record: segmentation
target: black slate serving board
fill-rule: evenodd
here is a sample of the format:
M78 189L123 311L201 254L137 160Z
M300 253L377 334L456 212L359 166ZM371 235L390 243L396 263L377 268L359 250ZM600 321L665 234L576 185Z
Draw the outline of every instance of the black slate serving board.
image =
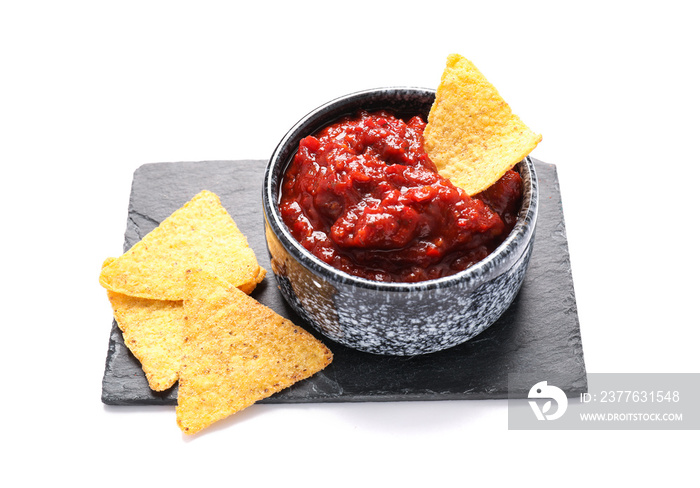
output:
M334 362L322 372L266 399L260 403L338 402L524 398L533 384L544 380L563 389L571 397L587 390L587 381L556 166L534 160L540 184L540 204L534 250L524 283L513 304L495 324L472 340L448 350L421 356L405 357L380 356L352 350L316 334L334 353ZM262 212L262 182L266 161L256 160L161 163L145 164L134 172L124 244L125 251L203 188L216 193L248 240L268 274L251 296L311 332L316 332L288 307L278 289L271 270L264 235L264 218ZM113 321L103 381L102 402L111 405L175 405L177 401L177 385L164 392L154 392L149 388L139 363L126 347L119 329ZM509 373L517 373L518 383L509 382Z

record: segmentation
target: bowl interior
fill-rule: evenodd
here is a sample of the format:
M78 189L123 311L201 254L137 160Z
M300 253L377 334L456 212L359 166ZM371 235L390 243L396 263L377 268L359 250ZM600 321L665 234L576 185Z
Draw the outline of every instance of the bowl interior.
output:
M281 179L298 148L298 144L301 139L318 131L345 116L356 114L359 110L375 111L384 109L390 110L398 117L407 119L415 115L421 115L426 120L431 107L435 99L435 90L420 88L382 88L357 92L331 101L314 110L301 119L285 136L278 145L271 159L274 182L272 189L274 201L278 202Z
M374 111L384 109L390 110L398 117L409 118L415 115L422 115L425 121L435 98L435 91L430 89L410 88L381 88L354 93L329 102L306 115L282 139L272 155L265 174L263 202L267 222L282 244L292 256L313 271L326 279L364 288L391 290L422 289L449 286L460 281L473 281L476 285L481 280L490 278L504 263L495 257L503 249L514 246L515 241L530 238L536 217L536 178L531 160L527 158L515 167L522 175L524 187L523 202L517 224L505 241L488 257L462 272L434 280L415 283L375 282L339 271L323 262L304 249L291 235L282 220L278 208L280 188L283 176L295 153L302 138L312 134L340 118L355 114L360 110ZM507 260L516 260L519 255L509 256Z

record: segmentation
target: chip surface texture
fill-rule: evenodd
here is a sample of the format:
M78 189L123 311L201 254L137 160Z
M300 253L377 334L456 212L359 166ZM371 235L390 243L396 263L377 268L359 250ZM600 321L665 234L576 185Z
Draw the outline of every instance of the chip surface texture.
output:
M178 424L185 434L194 434L215 422L225 418L325 368L332 360L332 354L323 344L307 332L218 277L201 270L191 270L187 275L186 295L184 300L183 349L176 416Z
M259 267L254 253L246 239L221 203L217 195L206 190L199 193L183 206L174 212L121 256L104 266L100 275L100 285L111 291L137 297L165 300L182 300L184 293L185 271L190 268L205 268L249 294L265 276L264 268Z
M426 151L441 175L463 189L471 196L485 190L532 151L541 140L541 135L534 133L514 114L495 88L468 59L453 53L448 58L424 134L424 144Z
M163 391L174 385L178 378L181 353L181 327L183 306L181 301L156 300L129 296L111 291L107 291L117 324L123 334L125 344L140 362L150 388L155 391Z

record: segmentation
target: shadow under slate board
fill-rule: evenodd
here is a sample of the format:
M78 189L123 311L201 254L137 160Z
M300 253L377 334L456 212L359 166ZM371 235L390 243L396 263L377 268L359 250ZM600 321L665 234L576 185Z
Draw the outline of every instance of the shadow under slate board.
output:
M329 347L335 356L332 364L316 375L261 401L265 403L338 402L478 399L526 398L531 386L544 379L564 390L569 397L587 391L587 380L556 166L535 160L540 186L540 207L533 254L523 285L513 304L495 324L474 339L445 351L420 356L398 357L374 355L350 349L327 339L319 334L287 305L279 291L271 269L264 234L264 219L262 211L262 182L266 161L258 160L146 163L134 173L123 249L129 248L200 191L205 189L216 193L247 239L268 275L251 295L260 302L313 333ZM177 384L167 391L155 392L149 388L138 361L125 346L121 332L113 321L103 379L102 402L111 405L175 405L177 401ZM509 373L517 373L519 384L509 384Z

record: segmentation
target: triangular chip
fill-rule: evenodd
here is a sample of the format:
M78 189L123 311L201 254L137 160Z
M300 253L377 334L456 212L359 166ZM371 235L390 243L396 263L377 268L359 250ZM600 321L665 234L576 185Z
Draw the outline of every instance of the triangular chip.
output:
M263 278L266 272L258 264L255 256L246 239L213 192L202 191L168 217L157 227L125 253L103 268L100 277L101 285L111 291L138 297L166 300L181 300L184 294L185 270L191 268L203 268L219 276L249 294Z
M156 391L162 391L174 385L178 378L181 356L183 308L182 301L169 301L148 299L129 296L107 290L108 297L113 309L116 322L123 334L125 344L140 362L150 388Z
M477 194L489 187L532 151L541 140L541 135L534 133L514 114L495 88L468 59L453 53L448 59L424 133L424 146L428 155L438 168L438 172L471 195Z
M225 418L325 368L332 361L332 354L323 344L307 332L229 284L204 271L192 270L188 275L188 285L184 303L185 317L183 323L183 352L176 412L178 425L186 434L193 434L217 421Z

